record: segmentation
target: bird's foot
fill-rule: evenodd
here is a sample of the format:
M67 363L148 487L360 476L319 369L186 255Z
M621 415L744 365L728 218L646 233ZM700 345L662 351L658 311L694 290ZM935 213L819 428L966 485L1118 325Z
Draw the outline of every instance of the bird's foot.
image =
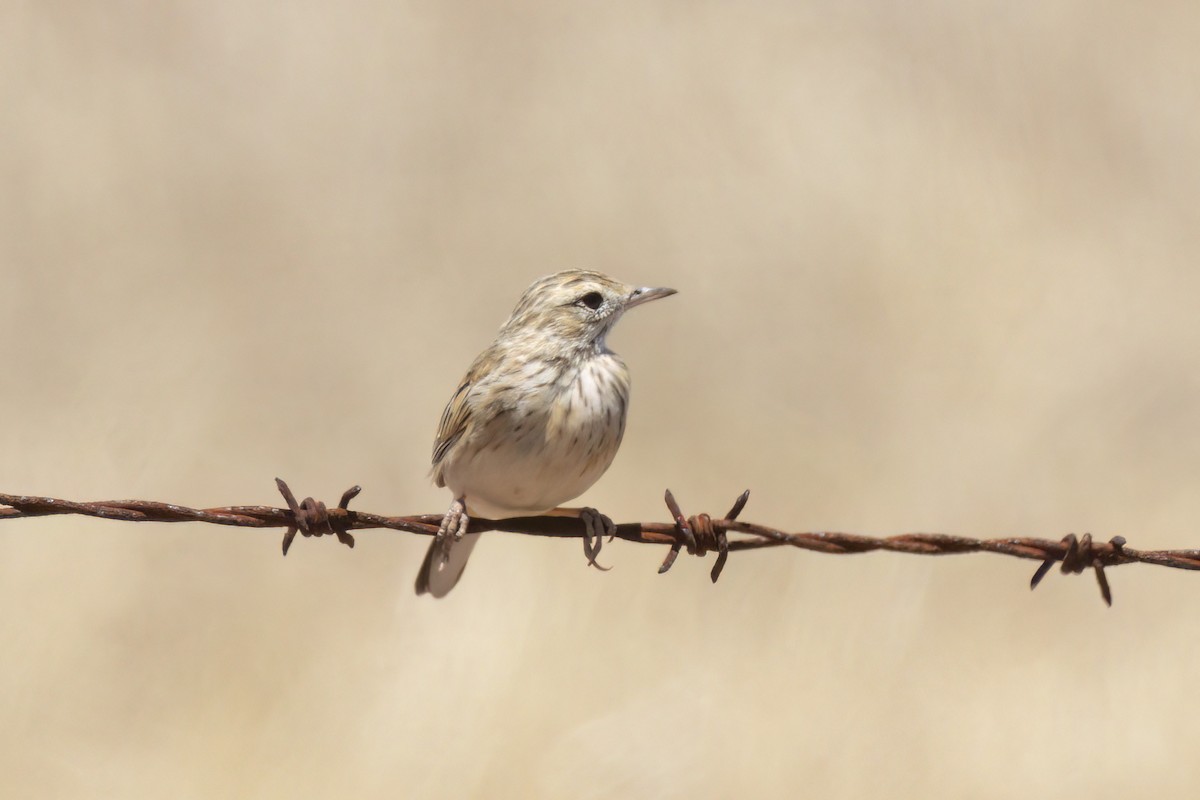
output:
M596 561L601 549L604 536L608 537L610 542L615 536L616 527L610 518L591 507L586 507L579 510L579 516L585 527L583 546L588 565L604 571L611 569L603 566Z
M467 531L469 523L469 516L466 511L464 499L460 497L453 502L443 518L434 542L437 553L436 562L439 568L445 565L448 560L451 546L461 540L463 536Z

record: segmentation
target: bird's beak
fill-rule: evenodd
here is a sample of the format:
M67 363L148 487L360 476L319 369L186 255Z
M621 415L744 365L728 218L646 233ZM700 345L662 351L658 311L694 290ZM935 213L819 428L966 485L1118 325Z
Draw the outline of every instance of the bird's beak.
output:
M627 309L658 299L664 298L677 293L675 289L662 287L658 288L642 287L633 290L627 298L625 304L625 308Z

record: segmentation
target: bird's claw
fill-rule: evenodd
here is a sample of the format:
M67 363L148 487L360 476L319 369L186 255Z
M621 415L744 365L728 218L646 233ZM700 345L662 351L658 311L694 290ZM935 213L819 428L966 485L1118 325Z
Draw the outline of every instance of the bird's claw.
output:
M466 512L464 500L460 498L454 501L443 518L436 535L434 544L437 549L437 563L439 568L445 565L448 561L451 544L461 541L469 526L469 516Z
M585 530L583 540L584 551L588 565L607 572L610 568L597 563L596 559L600 553L604 537L607 536L610 542L615 537L616 527L611 519L594 508L587 507L580 510L580 519L584 522Z

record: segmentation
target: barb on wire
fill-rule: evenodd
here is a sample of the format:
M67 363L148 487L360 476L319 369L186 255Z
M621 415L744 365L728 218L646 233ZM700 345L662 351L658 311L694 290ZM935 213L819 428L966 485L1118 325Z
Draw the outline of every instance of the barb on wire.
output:
M1179 569L1200 570L1200 550L1139 551L1128 547L1122 535L1100 543L1087 533L1077 538L1073 533L1059 540L1035 538L979 538L929 533L913 533L884 537L832 532L791 533L738 519L748 500L749 490L739 496L726 516L717 520L706 514L686 517L669 489L664 496L672 523L635 522L615 525L615 537L626 541L667 546L668 551L658 571L663 574L671 568L681 550L702 557L714 549L718 554L710 578L716 583L731 553L770 547L788 546L827 554L842 555L880 550L917 555L946 555L983 552L1041 561L1030 583L1034 589L1058 562L1064 574L1078 574L1093 568L1104 600L1110 606L1113 598L1104 569L1135 562ZM424 535L436 535L442 515L386 516L350 510L349 503L362 489L357 485L346 491L335 509L309 497L299 504L285 481L275 479L287 507L239 506L197 509L166 503L139 500L84 502L0 493L0 520L69 514L136 522L196 522L251 528L285 528L282 546L285 557L297 533L306 537L332 535L349 547L355 546L350 530L389 529ZM588 527L578 518L551 516L492 520L472 517L471 532L502 531L549 537L587 539Z

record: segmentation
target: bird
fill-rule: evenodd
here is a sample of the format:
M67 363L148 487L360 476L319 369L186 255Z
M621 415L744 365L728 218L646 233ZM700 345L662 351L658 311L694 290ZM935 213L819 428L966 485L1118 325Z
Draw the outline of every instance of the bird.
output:
M584 550L593 566L601 535L615 531L612 521L592 508L568 509L560 507L588 490L611 465L624 435L630 388L629 370L623 360L607 346L607 337L621 316L631 308L677 293L673 288L634 287L595 271L573 269L542 277L528 287L490 346L477 356L445 406L433 445L431 476L436 486L450 488L453 498L416 578L416 592L442 598L457 584L480 534L469 531L471 517L495 519L553 514L578 516L585 524Z

